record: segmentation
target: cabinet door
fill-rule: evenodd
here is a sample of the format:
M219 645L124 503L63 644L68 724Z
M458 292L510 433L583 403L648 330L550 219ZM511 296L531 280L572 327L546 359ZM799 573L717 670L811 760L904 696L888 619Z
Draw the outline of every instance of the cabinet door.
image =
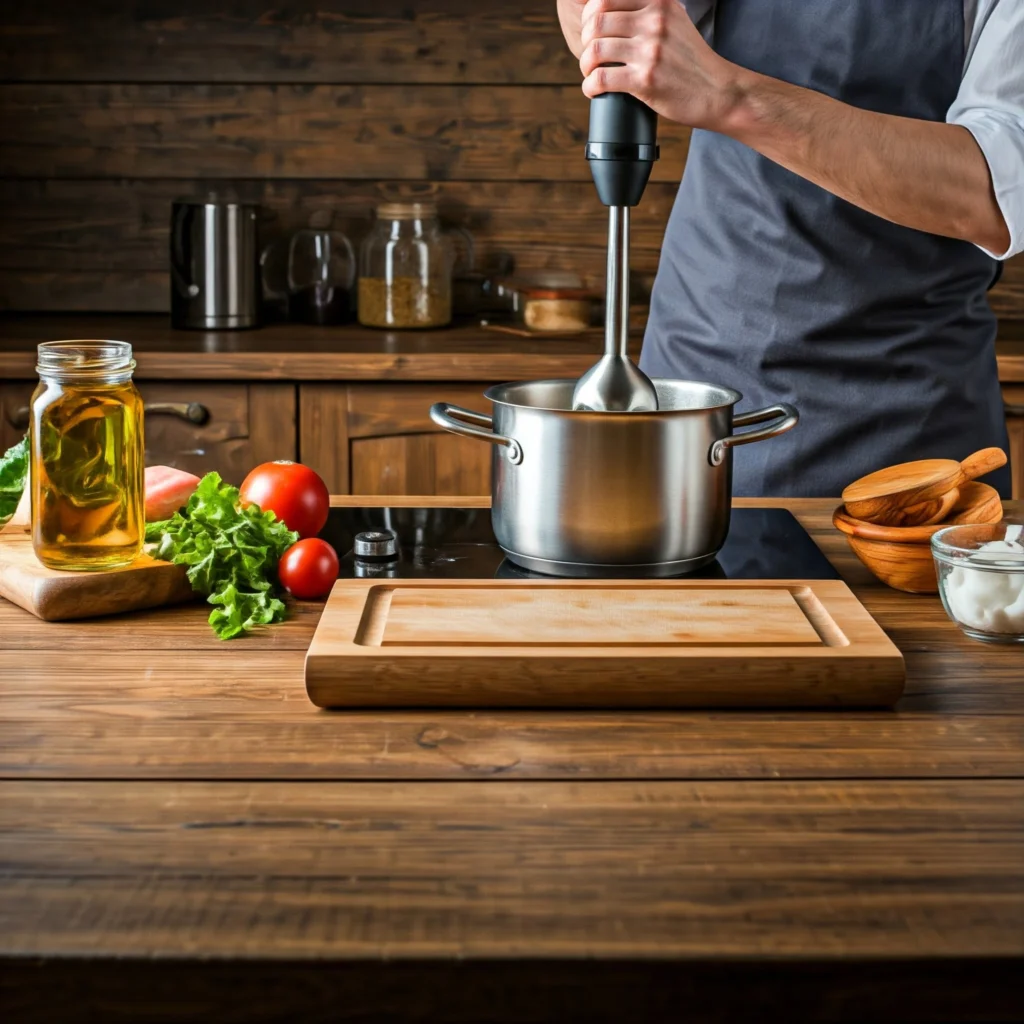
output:
M439 430L429 418L429 408L436 401L446 401L488 414L492 409L482 396L487 384L433 385L351 385L348 400L348 429L350 448L350 474L352 493L379 495L481 495L490 493L491 445Z
M138 385L145 404L146 465L170 465L199 475L216 470L228 482L238 484L255 465L272 459L296 459L295 388L290 385L217 384L197 382L142 382Z
M490 493L491 450L478 443L474 446L465 439L451 435L433 434L415 434L403 436L357 439L352 442L352 493L370 495L459 495L476 496Z
M331 492L376 495L481 495L490 493L491 445L440 431L429 418L430 405L441 399L482 412L491 411L482 394L488 384L399 384L305 385L300 389L301 415L300 458L323 476Z
M295 389L292 385L226 385L196 382L139 382L138 387L145 404L146 465L169 465L200 475L216 469L230 483L239 483L253 466L265 461L296 458ZM0 452L21 439L28 427L28 407L36 382L29 381L0 385Z
M1008 429L1010 440L1010 458L1013 474L1013 498L1024 499L1024 385L1006 385L1003 389L1003 395L1006 408Z

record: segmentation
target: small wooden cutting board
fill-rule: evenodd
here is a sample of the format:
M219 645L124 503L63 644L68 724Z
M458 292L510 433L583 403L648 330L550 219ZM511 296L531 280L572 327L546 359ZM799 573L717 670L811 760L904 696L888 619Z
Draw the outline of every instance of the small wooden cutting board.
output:
M341 580L334 587L307 655L304 672L310 701L321 707L403 706L772 707L822 707L891 706L902 694L905 670L902 655L842 581L602 580L397 580L391 581Z
M0 595L44 620L53 621L103 616L185 601L194 596L183 567L142 555L131 565L122 569L91 572L73 572L53 570L42 565L34 555L30 532L24 527L9 526L0 533Z

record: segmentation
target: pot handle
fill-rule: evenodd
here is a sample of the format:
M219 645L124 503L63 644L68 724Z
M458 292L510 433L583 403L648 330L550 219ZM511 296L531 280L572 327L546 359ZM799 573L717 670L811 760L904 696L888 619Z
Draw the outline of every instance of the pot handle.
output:
M492 427L493 421L491 416L473 411L445 402L437 402L430 408L430 418L435 424L453 433L506 447L506 455L510 463L517 466L522 460L522 448L516 440L493 432Z
M735 428L765 422L770 420L774 421L769 426L742 434L735 434L715 441L709 452L709 462L716 467L723 462L726 452L731 448L768 439L784 433L796 426L799 419L799 414L795 407L785 403L779 403L762 409L741 414L735 417L733 423Z

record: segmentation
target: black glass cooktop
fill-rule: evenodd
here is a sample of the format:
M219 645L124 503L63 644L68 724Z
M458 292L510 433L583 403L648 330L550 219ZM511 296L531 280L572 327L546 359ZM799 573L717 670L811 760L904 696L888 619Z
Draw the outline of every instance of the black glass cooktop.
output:
M504 578L545 578L509 563L497 544L491 526L490 509L361 507L357 508L333 508L321 536L333 545L340 556L339 578L440 578L473 579ZM785 509L734 508L728 538L715 561L688 576L692 579L838 579L838 574L796 519Z

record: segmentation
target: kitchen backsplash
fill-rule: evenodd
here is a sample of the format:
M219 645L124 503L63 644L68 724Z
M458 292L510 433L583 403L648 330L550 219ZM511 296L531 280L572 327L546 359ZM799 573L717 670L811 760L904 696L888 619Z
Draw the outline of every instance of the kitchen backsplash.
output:
M319 0L296 0L277 10L251 0L178 0L173 4L142 4L128 0L83 5L66 0L37 0L5 14L0 31L4 83L0 91L0 307L13 310L167 311L168 307L168 229L171 203L177 196L227 188L266 207L264 242L306 225L312 212L326 208L356 241L369 225L370 210L383 199L429 196L439 204L443 221L470 229L482 269L514 260L517 272L574 271L590 286L603 287L606 223L583 155L588 107L579 89L580 74L558 31L554 0L485 3L478 0L346 0L325 11ZM685 160L688 132L663 123L661 159L634 219L633 264L641 291L654 278L663 231ZM1011 261L992 299L1000 314L1024 318L1024 260Z

